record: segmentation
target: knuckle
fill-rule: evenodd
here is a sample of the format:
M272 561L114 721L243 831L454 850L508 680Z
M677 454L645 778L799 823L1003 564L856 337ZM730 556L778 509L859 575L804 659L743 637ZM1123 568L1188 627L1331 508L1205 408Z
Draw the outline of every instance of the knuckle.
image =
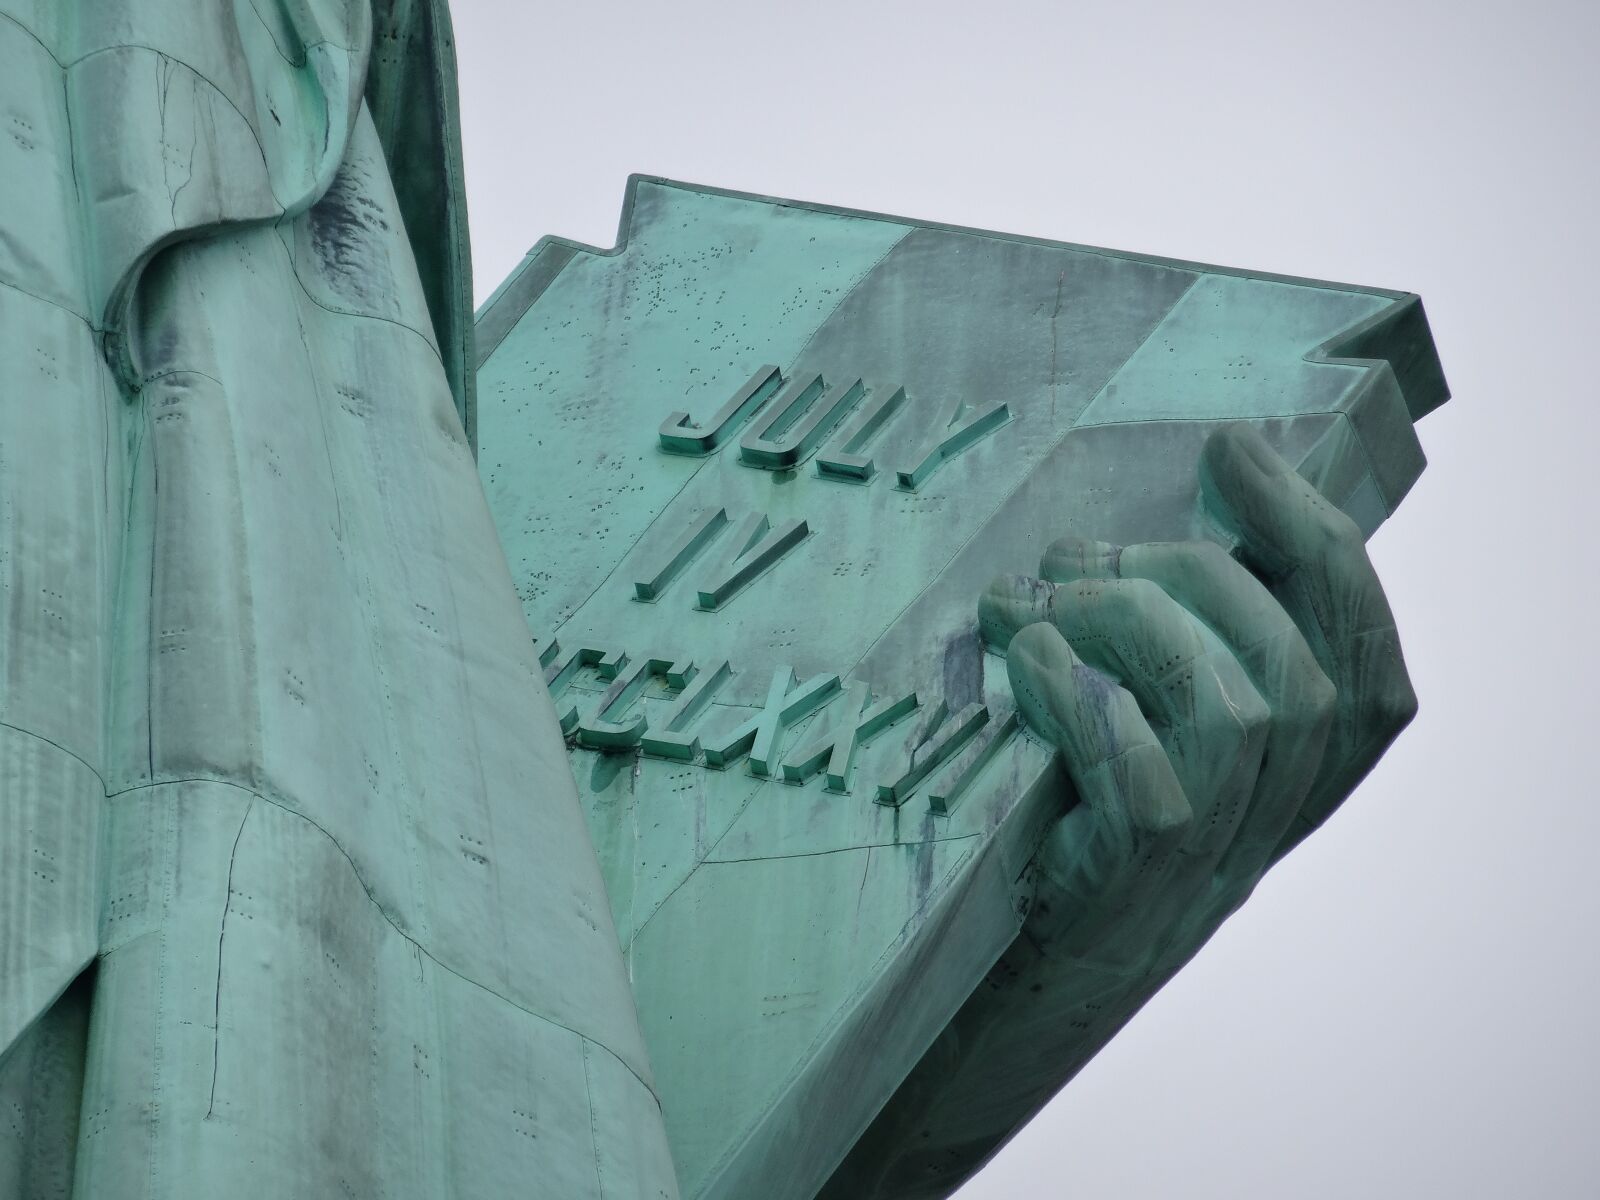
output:
M1357 638L1358 658L1362 665L1362 674L1370 682L1357 706L1360 719L1376 734L1390 738L1406 727L1418 713L1418 701L1401 653L1397 632L1389 625Z
M996 578L980 596L977 608L980 633L984 641L1001 652L1005 652L1020 629L1047 617L1054 588L1046 582L1027 576L1009 575Z
M1387 736L1394 736L1409 725L1418 713L1418 699L1408 677L1402 673L1389 681L1387 685L1376 690L1368 705L1369 719L1376 730Z
M1326 726L1335 718L1339 699L1338 689L1310 654L1309 650L1302 647L1303 659L1291 669L1288 695L1280 711L1280 722L1291 727L1298 732L1310 732Z

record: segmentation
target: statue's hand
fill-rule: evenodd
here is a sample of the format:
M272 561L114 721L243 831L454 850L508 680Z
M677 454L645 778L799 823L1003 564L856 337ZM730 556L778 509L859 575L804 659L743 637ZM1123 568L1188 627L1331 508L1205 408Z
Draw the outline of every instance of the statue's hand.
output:
M1005 652L1017 703L1030 726L1059 747L1081 802L1056 825L1039 854L1040 904L1029 924L1062 956L1078 960L1084 1025L1119 1024L1243 901L1266 869L1335 810L1416 711L1393 620L1357 527L1285 463L1251 427L1237 424L1211 437L1202 460L1203 496L1212 515L1239 542L1235 557L1210 542L1149 544L1121 548L1068 538L1046 551L1039 578L1005 577L992 584L979 607L984 638Z

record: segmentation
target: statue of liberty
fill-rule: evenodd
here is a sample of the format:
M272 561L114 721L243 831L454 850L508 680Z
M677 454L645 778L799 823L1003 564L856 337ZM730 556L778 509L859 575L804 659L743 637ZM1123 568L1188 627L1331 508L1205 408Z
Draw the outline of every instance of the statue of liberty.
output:
M1318 425L1294 470L1256 429L1220 424L1180 473L1214 537L1116 546L1069 536L1067 516L998 582L964 587L961 653L946 655L946 702L885 703L863 683L778 681L723 744L688 733L689 685L722 686L705 650L683 671L634 651L632 672L578 633L535 641L528 579L590 569L509 555L505 480L476 460L478 375L451 36L445 0L0 0L0 954L0 1194L31 1198L945 1196L980 1166L1204 941L1274 861L1334 811L1414 710L1391 618L1361 544L1421 464L1340 475L1373 442L1371 421ZM765 1090L748 1132L717 1115L707 1045L738 1042L707 1003L727 962L688 939L668 951L689 990L662 1001L625 921L606 806L621 786L650 791L661 763L763 796L849 786L857 732L864 746L904 736L912 768L859 809L911 846L905 796L955 770L939 801L1005 790L1007 815L970 836L1004 882L995 926L963 926L934 878L880 902L898 932L843 984L850 1020L821 1015L782 1064L737 1043ZM797 398L743 462L762 489L787 487L831 436L862 450L901 400L818 386ZM1427 343L1416 306L1364 292L1328 322L1361 330L1327 352L1341 379L1385 375L1404 428L1431 403L1392 345ZM815 527L752 523L693 616L738 605L752 646L783 643L747 596ZM1030 419L1017 402L985 424L957 405L928 471ZM564 303L539 266L506 286L519 318ZM652 758L621 713L684 700ZM674 417L703 442L659 457L669 473L716 446L719 418ZM578 507L523 459L526 512ZM1018 720L953 665L989 655ZM777 376L729 402L727 438L776 396ZM665 561L660 588L722 528L713 521ZM994 764L1027 755L1028 787L993 784ZM591 717L566 712L596 670L604 687ZM833 739L803 764L791 751L827 723ZM895 1013L900 1040L875 1035L867 1011ZM1015 739L978 754L982 721ZM903 496L929 495L919 468L901 473ZM775 912L773 939L805 923ZM560 409L577 438L590 416Z

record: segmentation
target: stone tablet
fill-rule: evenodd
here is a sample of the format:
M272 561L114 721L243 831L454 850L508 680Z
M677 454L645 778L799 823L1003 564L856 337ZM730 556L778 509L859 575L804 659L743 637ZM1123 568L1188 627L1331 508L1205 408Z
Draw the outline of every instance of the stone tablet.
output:
M1412 424L1448 396L1419 299L1411 294L1270 276L633 178L614 251L545 238L480 312L477 434L482 480L560 716L610 896L685 1196L812 1196L1017 935L1029 902L1024 870L1067 793L1057 754L1019 721L1003 663L979 641L976 600L995 575L1030 570L1063 532L1117 543L1228 538L1198 499L1200 448L1218 427L1244 418L1369 535L1394 509L1425 465Z

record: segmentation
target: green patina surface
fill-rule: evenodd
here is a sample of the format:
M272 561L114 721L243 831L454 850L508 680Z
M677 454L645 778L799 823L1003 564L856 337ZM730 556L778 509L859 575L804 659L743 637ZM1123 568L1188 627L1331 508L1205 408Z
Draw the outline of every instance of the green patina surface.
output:
M1267 867L1343 800L1410 711L1398 643L1359 541L1393 511L1424 464L1411 424L1446 396L1415 296L1225 270L640 179L630 185L617 249L546 240L473 318L449 20L442 0L0 1L0 1016L0 1196L164 1199L214 1196L907 1197L949 1195L1198 947Z
M637 178L630 186L618 248L605 252L547 239L480 312L479 459L485 490L562 713L659 1086L680 1179L687 1194L811 1196L1013 940L1036 894L1029 864L1068 795L1053 747L1019 724L1003 662L979 643L975 599L995 575L1027 569L1066 531L1124 543L1227 535L1198 497L1201 446L1224 422L1249 418L1369 534L1395 507L1424 465L1411 424L1445 395L1413 296L1134 257ZM830 782L816 750L868 708L904 699L905 712L858 745L848 774ZM745 748L732 737L787 693L796 712Z
M519 1194L532 1179L556 1196L675 1195L673 1171L606 898L538 666L485 505L471 452L472 324L449 21L442 2L37 3L0 0L0 878L0 1098L13 1117L0 1141L0 1195L21 1197L476 1196Z

